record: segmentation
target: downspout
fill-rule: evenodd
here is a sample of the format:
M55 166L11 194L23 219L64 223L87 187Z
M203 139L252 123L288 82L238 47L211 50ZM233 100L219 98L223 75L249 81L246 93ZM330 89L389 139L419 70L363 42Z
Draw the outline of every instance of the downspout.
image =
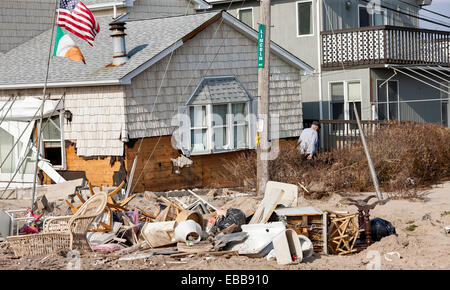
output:
M323 102L322 81L322 72L321 65L322 59L321 38L320 31L321 33L321 29L320 22L321 0L316 0L316 22L317 40L317 44L318 62L317 67L318 77L318 81L319 103L319 114L320 120L323 120ZM324 130L320 130L321 135L320 138L320 144L323 145L324 136L323 131Z

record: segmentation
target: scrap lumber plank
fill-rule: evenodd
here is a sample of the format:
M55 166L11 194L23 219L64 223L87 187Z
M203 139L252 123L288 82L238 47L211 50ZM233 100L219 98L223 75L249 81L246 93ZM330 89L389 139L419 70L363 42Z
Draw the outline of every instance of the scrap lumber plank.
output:
M163 196L158 197L161 199L169 205L169 204L181 211L185 209L183 207L179 205L174 202L171 201Z
M228 227L224 229L217 234L217 236L222 235L231 234L237 226L236 224L233 224Z
M275 209L282 197L284 193L284 191L280 189L274 188L271 191L267 192L264 198L261 202L259 206L254 215L250 221L249 224L263 223L266 223Z

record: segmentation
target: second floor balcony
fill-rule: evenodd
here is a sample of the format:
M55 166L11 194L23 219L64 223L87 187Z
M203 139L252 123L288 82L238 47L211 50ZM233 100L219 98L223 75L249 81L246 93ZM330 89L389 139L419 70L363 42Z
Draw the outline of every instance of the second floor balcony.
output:
M450 66L450 32L420 29L415 28L388 26L375 26L361 28L329 31L321 32L322 42L322 56L323 54L322 67L325 70L334 70L351 67L357 67L382 66L385 64L405 64Z

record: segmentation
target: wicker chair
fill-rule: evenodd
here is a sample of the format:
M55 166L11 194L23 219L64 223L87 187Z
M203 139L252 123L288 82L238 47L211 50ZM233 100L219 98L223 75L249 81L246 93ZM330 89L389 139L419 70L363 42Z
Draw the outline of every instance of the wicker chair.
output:
M45 255L62 250L89 250L91 249L86 237L87 232L90 225L95 218L104 211L107 201L107 193L100 192L96 194L84 203L82 207L78 210L76 214L70 217L52 218L47 222L43 233L26 235L12 236L6 238L13 249L16 256L36 256Z

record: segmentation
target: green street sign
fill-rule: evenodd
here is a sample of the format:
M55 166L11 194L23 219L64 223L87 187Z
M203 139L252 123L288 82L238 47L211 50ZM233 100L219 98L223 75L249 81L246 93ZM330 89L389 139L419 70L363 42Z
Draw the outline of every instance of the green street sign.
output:
M259 24L259 28L258 47L258 68L264 68L264 56L265 38L265 25L261 24L260 26Z

